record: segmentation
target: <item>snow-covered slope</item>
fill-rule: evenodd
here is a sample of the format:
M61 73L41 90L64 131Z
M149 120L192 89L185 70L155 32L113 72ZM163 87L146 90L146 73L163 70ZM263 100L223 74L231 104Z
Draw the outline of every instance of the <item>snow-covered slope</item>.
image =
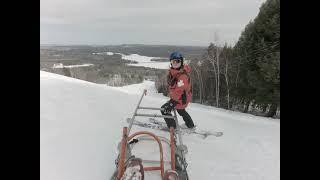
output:
M40 176L42 180L100 180L107 179L111 176L115 169L114 161L117 154L117 145L121 137L122 127L126 125L125 118L131 117L144 88L148 88L148 94L142 101L142 106L159 107L169 99L157 93L151 81L119 88L105 86L50 73L40 71L40 152ZM188 170L190 179L197 180L215 179L224 180L275 180L280 179L280 120L260 117L191 103L187 110L190 114L199 128L216 130L225 132L222 137L209 137L204 140L194 135L188 135L183 137L189 151L186 157L189 165ZM134 153L142 158L158 160L157 146L143 145L135 147ZM166 136L166 133L149 130L162 136ZM139 127L133 127L132 132L143 129ZM179 122L184 122L179 116Z

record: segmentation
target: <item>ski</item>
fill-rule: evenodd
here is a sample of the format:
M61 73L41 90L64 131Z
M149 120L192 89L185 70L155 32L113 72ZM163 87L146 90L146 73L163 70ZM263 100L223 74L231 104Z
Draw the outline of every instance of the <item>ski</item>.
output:
M151 122L143 122L136 120L132 123L135 125L142 127L149 128L157 130L161 130L164 131L169 132L169 129L168 129L166 124L163 122L150 118L149 121ZM208 138L206 137L213 135L211 136L219 137L223 135L223 133L222 132L210 131L200 130L196 129L192 130L187 128L181 128L181 133L184 134L196 134L202 136L203 139ZM127 118L127 122L130 123L131 118Z
M141 126L142 127L154 129L159 130L165 131L169 132L169 129L165 126L160 125L162 124L157 124L145 122L137 121L139 120L134 120L133 125ZM130 123L131 119L132 118L127 118L127 123Z
M195 132L194 132L185 126L180 126L180 127L183 131L187 131L187 132L191 131L191 134L192 133L205 135L209 136L207 135L213 135L217 137L222 136L223 134L223 132L208 130L204 130L198 129L196 126ZM166 127L166 123L162 121L152 118L148 118L149 122Z

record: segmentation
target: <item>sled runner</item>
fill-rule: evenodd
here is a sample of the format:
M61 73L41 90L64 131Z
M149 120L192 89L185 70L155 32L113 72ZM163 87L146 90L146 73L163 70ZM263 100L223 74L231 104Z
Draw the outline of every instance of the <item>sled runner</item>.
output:
M185 155L188 151L186 146L183 144L181 132L178 122L176 110L174 108L174 116L170 116L150 114L141 114L136 112L141 109L156 110L162 110L161 108L145 107L141 107L140 105L143 98L146 94L147 90L144 90L142 95L131 119L130 117L129 127L123 127L122 138L119 143L118 148L119 153L117 158L115 162L116 166L116 170L111 178L113 180L145 180L145 171L160 171L161 180L189 180L187 169L187 165ZM169 138L162 137L148 131L141 131L130 133L132 126L135 125L135 117L138 116L160 118L170 118L175 120L177 126L175 131L172 127L168 130ZM140 142L146 140L152 140L158 143L159 149L159 161L151 161L159 164L159 166L154 166L144 167L143 162L145 162L142 157L137 157L132 154L133 145ZM166 163L170 163L170 168L165 171L164 166L163 143L169 144L170 149L170 161Z

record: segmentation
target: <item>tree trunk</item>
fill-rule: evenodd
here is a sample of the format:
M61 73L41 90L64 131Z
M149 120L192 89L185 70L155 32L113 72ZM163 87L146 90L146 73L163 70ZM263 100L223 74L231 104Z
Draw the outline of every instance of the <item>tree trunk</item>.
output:
M263 110L263 113L267 113L266 112L268 105L264 105L263 108L262 112Z
M235 87L237 88L238 83L238 79L240 71L240 67L241 59L239 59L237 70L236 78Z
M227 87L227 99L228 109L230 109L230 98L229 91L229 87Z
M213 46L212 48L208 49L208 58L210 59L208 59L213 66L215 75L215 82L216 88L215 88L216 90L215 95L216 93L215 97L216 101L216 107L219 107L219 72L218 74L219 68L219 64L218 66L219 62L218 63L219 59L217 56L218 52L218 46ZM217 62L217 66L216 68L216 64Z
M63 70L64 76L72 77L70 71L70 69L63 67Z
M238 86L238 82L240 70L241 60L241 58L239 58L237 70L236 80L235 85L236 89ZM247 52L245 49L245 56L247 59Z
M195 70L197 74L199 81L200 85L199 83L200 98L200 104L202 104L202 80L200 75L198 69L194 67Z
M200 91L201 89L200 94L200 101L201 105L203 101L202 96L203 98L203 90L204 92L203 87L203 82L201 73L199 73L200 81Z
M215 91L216 96L215 94L216 98L216 107L218 107L218 97L217 99L218 93L218 84L217 86L218 82L217 77L217 72L214 59L212 60L211 61L212 65L213 65L215 77L215 85L216 93Z
M226 62L225 73L225 77L227 89L227 97L228 109L230 109L230 102L229 89L228 74L228 62L226 57Z
M248 102L246 102L244 111L243 112L243 113L247 113L249 108L250 102L249 100Z
M219 105L218 94L218 82L217 73L215 70L215 81L216 87L215 85L216 93L215 97L216 95L216 107L220 106Z
M266 117L272 117L276 114L277 108L277 104L272 104L270 108L268 113L267 113Z
M217 107L219 107L219 98L220 84L220 70L219 65L220 67L219 62L219 49L217 46L217 52L216 50L217 55L216 53L217 59L217 81L218 79L217 84Z

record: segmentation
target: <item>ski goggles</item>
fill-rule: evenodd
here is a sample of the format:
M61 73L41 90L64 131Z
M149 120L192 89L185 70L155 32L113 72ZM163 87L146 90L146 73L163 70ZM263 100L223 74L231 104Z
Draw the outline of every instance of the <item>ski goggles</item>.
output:
M181 59L173 59L169 61L172 63L180 63L181 61Z

